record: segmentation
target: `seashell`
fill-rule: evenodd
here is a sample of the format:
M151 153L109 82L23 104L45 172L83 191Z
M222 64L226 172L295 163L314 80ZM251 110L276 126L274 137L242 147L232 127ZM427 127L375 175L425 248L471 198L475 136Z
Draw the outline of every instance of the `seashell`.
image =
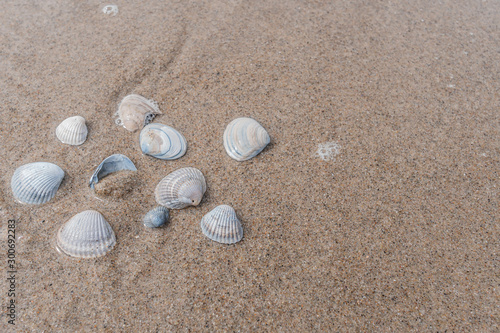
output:
M63 143L71 145L80 145L84 143L87 137L88 132L87 127L85 123L85 119L80 116L73 116L75 117L70 117L61 122L56 129L56 135L59 140Z
M195 168L188 167L176 170L165 177L156 185L155 195L157 203L171 209L181 209L191 205L196 206L200 203L206 190L206 182L202 172Z
M243 229L234 209L227 205L220 205L215 208L204 216L201 221L201 228L204 235L211 239L220 243L230 244L238 242L243 238Z
M46 162L37 162L26 164L16 169L11 179L11 187L14 195L21 203L36 204L42 204L48 201L54 197L65 175L64 171L58 166L54 164Z
M110 156L105 159L101 163L96 169L90 180L89 185L93 190L96 183L100 182L98 181L111 173L123 170L137 171L136 167L130 159L124 155L120 154L115 154Z
M74 216L60 228L57 234L56 243L57 249L66 254L73 257L88 258L92 258L102 256L111 250L116 243L116 238L114 232L109 224L105 219L102 214L94 210L87 210Z
M187 144L186 140L182 134L173 128L169 126L157 123L152 123L143 128L140 134L140 145L143 153L164 160L173 160L182 157L185 153L187 148Z
M232 158L238 161L244 161L250 159L260 153L270 142L270 138L267 132L258 122L251 118L238 118L234 120L227 126L223 136L223 141L227 154Z
M146 125L158 114L162 114L159 110L158 105L155 101L146 99L142 96L134 94L124 97L119 106L116 115L119 117L116 121L117 124L122 126L129 131L133 132Z
M118 6L114 5L107 5L103 7L102 12L108 15L115 16L117 15L119 11Z
M165 224L167 221L169 217L169 213L168 209L162 206L158 206L151 210L144 216L143 220L144 226L148 227L149 228L156 228L161 226Z

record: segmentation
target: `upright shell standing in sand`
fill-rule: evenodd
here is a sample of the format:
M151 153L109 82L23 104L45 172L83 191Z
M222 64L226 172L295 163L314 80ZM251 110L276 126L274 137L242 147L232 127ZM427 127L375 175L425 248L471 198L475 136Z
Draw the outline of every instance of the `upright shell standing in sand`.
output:
M116 243L116 238L114 232L109 224L105 219L102 214L94 210L87 210L74 216L60 228L57 234L56 241L57 248L62 252L72 257L91 258L102 256L111 250Z
M169 160L173 160L182 157L185 153L187 148L187 144L186 140L182 134L173 128L169 126L157 123L152 123L143 128L140 134L140 146L143 153L160 159Z
M87 137L88 132L87 127L85 123L85 119L80 116L73 116L75 117L70 117L61 122L56 129L56 135L59 140L63 143L71 145L80 145L84 143Z
M165 177L158 183L155 191L155 195L157 203L171 209L181 209L191 205L196 206L200 203L206 190L206 182L204 176L197 168L187 167L176 170Z
M16 169L11 179L11 187L14 195L21 203L36 204L42 204L48 201L54 197L65 175L63 170L58 166L54 164L46 162L37 162L26 164Z
M258 122L251 118L238 118L234 120L227 126L223 136L223 141L227 154L232 158L238 161L244 161L250 159L258 154L269 144L270 140L269 134L267 132Z
M243 238L243 229L234 209L227 205L220 205L215 208L204 216L201 221L201 227L203 234L212 240L219 242L219 243L230 244L238 242Z
M104 159L101 163L96 169L91 178L89 182L89 186L93 189L99 180L112 173L124 170L137 171L137 170L133 162L126 156L122 154L114 154Z
M116 121L117 124L122 126L129 131L133 132L148 124L158 114L162 114L159 110L158 105L155 101L146 99L142 96L133 94L124 97L119 106L116 114L119 118Z

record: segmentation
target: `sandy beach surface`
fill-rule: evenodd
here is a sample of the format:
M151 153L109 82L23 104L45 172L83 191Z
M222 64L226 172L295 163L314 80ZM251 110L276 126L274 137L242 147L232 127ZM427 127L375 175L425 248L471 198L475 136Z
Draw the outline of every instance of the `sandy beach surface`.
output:
M45 1L5 0L0 3L0 136L1 300L0 332L215 332L498 332L500 328L499 208L500 132L500 1L217 1ZM156 100L162 113L154 121L175 127L188 141L187 155L177 160L165 161L141 154L138 132L131 133L116 125L113 116L121 99L132 92ZM89 208L101 212L116 232L117 246L105 256L95 259L75 259L57 252L54 245L57 230L74 215ZM141 224L145 212L156 206L154 190L160 180L174 170L188 166L198 168L205 176L208 188L200 206L171 211L168 225L151 231ZM41 161L56 163L66 174L55 198L41 206L16 203L11 190L11 176L20 165ZM221 140L226 125L237 117L253 117L267 129L272 141L262 153L249 161L238 162L227 156ZM139 169L121 197L96 196L87 183L98 163L115 152L127 155ZM201 234L200 219L221 203L233 206L243 223L244 239L230 246L213 242ZM64 145L55 138L55 128L65 118L77 115L85 117L90 135L81 146ZM8 220L15 220L15 273L8 273ZM9 324L7 304L15 303L15 325ZM107 3L119 6L116 16L101 11ZM14 274L15 295L9 296L10 274Z

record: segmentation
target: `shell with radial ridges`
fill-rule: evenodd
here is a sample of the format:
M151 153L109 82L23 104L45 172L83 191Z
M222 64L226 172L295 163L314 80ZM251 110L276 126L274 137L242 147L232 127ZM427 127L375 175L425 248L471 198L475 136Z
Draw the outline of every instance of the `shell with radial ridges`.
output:
M270 137L266 130L254 119L245 117L241 118L238 118L234 120L227 126L223 135L223 143L227 153L230 157L238 161L244 161L252 158L260 153L270 142Z
M54 197L65 175L63 170L58 166L54 164L46 162L35 162L33 163L25 164L16 169L11 179L11 187L14 197L22 203L33 204L42 204L48 201Z
M156 115L161 113L159 110L158 105L155 101L146 99L145 97L136 94L132 94L123 98L119 106L116 114L118 117L116 121L117 124L122 126L129 131L133 132L141 128L151 122Z
M75 117L70 117L61 122L56 129L56 135L59 140L63 143L71 145L80 145L85 142L87 137L88 131L84 118L80 116L73 116Z
M116 238L113 230L102 214L94 210L87 210L74 216L61 227L57 233L56 242L57 248L63 253L73 257L84 258L93 258L102 256L109 252L116 244Z
M201 227L203 234L212 240L220 243L229 244L239 242L243 237L243 229L234 209L227 205L220 205L215 208L204 216L201 221Z
M143 128L140 134L140 146L143 153L164 160L172 160L180 158L185 154L187 147L187 142L183 135L175 129L167 125L156 123L152 123Z
M155 190L155 195L157 203L171 209L181 209L190 206L197 206L201 201L206 189L206 182L204 176L198 169L190 167L186 167L177 170L164 177L158 184Z
M143 223L145 227L151 228L155 228L160 227L165 224L168 220L169 216L169 212L167 208L162 206L159 206L154 208L147 213L146 214L143 219Z

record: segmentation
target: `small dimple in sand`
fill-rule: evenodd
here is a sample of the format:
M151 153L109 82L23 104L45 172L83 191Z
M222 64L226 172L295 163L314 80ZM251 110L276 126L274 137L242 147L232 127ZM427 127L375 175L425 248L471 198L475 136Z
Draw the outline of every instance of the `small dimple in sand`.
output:
M340 152L341 147L338 143L334 142L326 142L328 143L319 144L316 152L316 156L319 156L322 160L327 161L332 161Z

